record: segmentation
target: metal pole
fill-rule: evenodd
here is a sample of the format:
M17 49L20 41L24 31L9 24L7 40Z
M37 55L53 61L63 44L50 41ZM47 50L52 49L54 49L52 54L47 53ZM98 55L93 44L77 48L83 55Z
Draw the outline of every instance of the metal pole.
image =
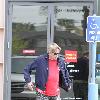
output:
M91 68L90 72L91 70L90 75L90 80L88 86L88 100L98 100L98 86L99 85L95 84L95 72L96 58L96 42L94 41L95 42L90 42L89 45L89 68Z
M92 68L91 73L91 83L95 83L95 72L96 60L96 42L90 42L91 47L90 45L91 49L91 53L90 51L91 55L90 53L91 66L91 70Z

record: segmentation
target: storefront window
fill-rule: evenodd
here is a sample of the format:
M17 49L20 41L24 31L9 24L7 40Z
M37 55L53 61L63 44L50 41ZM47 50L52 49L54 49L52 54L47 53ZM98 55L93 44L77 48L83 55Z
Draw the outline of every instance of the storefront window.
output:
M29 100L30 91L29 90L26 94L24 93L23 93L25 85L25 82L23 74L24 68L27 64L31 63L37 56L47 52L47 35L48 19L48 15L47 10L48 12L48 7L46 6L42 6L18 5L13 5L12 21L12 48L11 65L11 100ZM32 77L33 81L35 80L34 77L35 70L32 74ZM35 95L34 96L34 92L32 92L32 94L31 98L33 99Z
M89 14L90 10L89 12L90 7L86 6L56 6L55 9L55 21L54 34L55 32L54 37L54 41L58 43L60 46L61 44L62 49L62 53L64 53L64 50L68 49L73 50L77 50L79 55L80 54L85 50L88 50L88 44L85 40L86 32L85 33L86 27L86 19Z
M100 42L97 42L97 46L96 59L96 82L98 85L98 100L100 99ZM100 0L98 0L98 16L100 16Z
M13 20L12 27L12 56L27 56L40 55L42 53L46 52L47 42L47 15L45 11L45 14L42 14L41 8L42 10L43 6L20 6L14 5L13 8L13 17L12 22ZM45 7L43 8L47 9L49 8ZM26 52L24 51L27 50Z
M31 62L38 56L42 54L47 52L47 45L48 43L52 42L56 42L62 49L61 51L61 55L64 59L65 50L76 50L79 58L86 49L87 51L89 46L85 39L86 35L86 30L85 32L87 25L87 16L91 14L90 10L90 6L75 4L73 3L69 5L67 4L62 6L62 4L60 5L56 4L44 6L40 6L18 5L13 5L12 24L12 48L11 65L12 79L11 88L12 92L12 98L16 98L15 97L13 94L15 92L18 90L19 91L17 87L16 90L14 86L17 84L18 86L22 82L25 84L25 81L23 76L22 78L23 72L23 70L26 65ZM72 89L67 94L62 88L61 91L61 98L64 99L75 99L75 97L73 89L73 82L72 85ZM70 76L73 75L73 71L75 67L74 64L72 65L69 62L69 66L74 66L73 68L69 67L68 70L70 74ZM21 90L20 93L23 94L24 90ZM26 95L24 93L25 99L27 99ZM35 95L34 94L31 98L33 99ZM20 77L20 80L19 81L18 76ZM71 80L73 81L73 79L71 76ZM32 75L33 75L34 78L34 72ZM29 92L26 93L29 95ZM83 98L78 97L81 99ZM77 72L74 73L77 74ZM21 82L18 82L20 81L21 80Z

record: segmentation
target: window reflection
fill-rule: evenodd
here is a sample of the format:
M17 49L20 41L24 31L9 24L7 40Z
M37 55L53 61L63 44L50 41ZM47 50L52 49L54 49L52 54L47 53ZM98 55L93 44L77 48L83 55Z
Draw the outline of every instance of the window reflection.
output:
M24 92L24 86L25 84L23 80L24 80L23 73L24 67L29 63L30 63L39 55L46 52L47 50L47 16L48 16L46 11L48 11L48 7L46 6L25 6L13 5L12 22L12 49L11 66L11 99L15 99L19 100L26 99L24 100L29 99L29 96L27 98L28 93L28 91L26 96L26 94L24 94L24 98L21 93ZM16 96L16 94L17 94L19 95ZM15 92L15 95L12 95L14 94ZM33 94L32 94L33 96L35 95ZM32 74L34 74L33 72ZM21 94L21 98L20 96ZM44 8L46 9L43 9Z
M42 53L46 52L47 44L46 45L47 41L47 15L45 11L46 10L46 12L48 8L43 6L20 6L14 5L13 8L13 17L12 22L13 20L12 27L12 54L13 56L17 56L28 55L26 54L23 54L23 50L27 49L28 50L35 50L35 54L28 54L29 55L28 56L38 55ZM41 45L41 47L38 46ZM46 9L42 9L43 8L44 8ZM44 13L46 14L43 14Z
M88 43L86 43L85 38L86 31L85 33L86 27L86 19L89 14L89 7L85 6L81 7L83 6L56 6L55 9L55 26L54 28L55 32L54 41L58 43L62 48L62 54L64 54L64 50L68 49L73 50L77 50L79 55L81 53L83 53L81 52L88 49Z

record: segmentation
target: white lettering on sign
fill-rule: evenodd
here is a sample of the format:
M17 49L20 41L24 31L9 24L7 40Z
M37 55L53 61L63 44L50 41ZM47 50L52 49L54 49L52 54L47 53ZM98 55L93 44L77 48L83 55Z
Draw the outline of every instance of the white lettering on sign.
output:
M100 34L100 31L98 31L97 34Z
M96 29L100 27L96 24L92 24L92 22L90 26L91 29Z
M95 31L89 31L89 34L95 34Z
M97 36L91 36L92 41L93 40L97 40Z

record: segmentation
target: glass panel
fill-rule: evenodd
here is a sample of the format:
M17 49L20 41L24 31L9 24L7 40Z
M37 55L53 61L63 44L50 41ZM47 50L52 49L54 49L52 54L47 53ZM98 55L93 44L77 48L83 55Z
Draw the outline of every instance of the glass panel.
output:
M30 91L24 91L25 82L23 74L24 67L29 63L33 61L37 56L43 53L47 52L47 27L48 21L47 23L48 17L48 7L46 6L25 6L13 5L12 23L12 50L11 67L11 100L26 100L33 99L35 95L35 93L33 90L30 94ZM32 72L32 77L31 77L33 82L35 81L34 74L34 72ZM31 98L30 96L31 93Z
M98 85L98 100L100 100L100 42L97 42L97 57L96 61L97 59L96 66L96 82ZM98 0L98 16L100 16L100 0Z
M54 11L55 9L54 14L55 12L54 17L55 17L54 20L54 42L55 42L59 45L61 46L62 50L62 55L64 55L65 50L77 50L78 52L78 57L81 57L83 52L86 50L88 50L88 44L85 40L86 33L85 29L86 30L87 17L90 13L90 7L88 6L82 6L82 5L80 6L76 5L78 6L72 5L73 6L68 5L70 6L55 6ZM70 99L75 99L74 94L76 95L77 93L78 97L77 98L81 100L83 99L78 95L77 91L78 92L76 88L73 93L73 83L72 85L72 89L67 93L63 91L63 93L61 90L61 96L64 100L65 98ZM78 77L75 77L75 75L79 75L78 73L79 69L81 71L78 67L77 72L75 67L74 65L70 63L71 67L68 68L69 72L70 72L70 76L72 76L71 79L74 80L72 79L78 80ZM72 67L73 65L73 69ZM85 98L84 100L86 100ZM66 95L67 94L69 95Z
M77 50L79 55L80 54L83 52L83 51L88 49L88 44L85 40L85 36L86 32L85 33L86 25L86 19L90 12L90 10L89 12L90 7L84 6L56 6L55 9L55 20L54 24L55 22L54 33L55 33L54 36L54 41L58 43L62 48L62 54L64 54L64 50L68 49L73 50Z
M12 27L12 56L27 56L40 55L41 53L45 53L47 48L47 12L46 13L45 10L47 11L47 5L46 7L44 6L20 6L14 5L13 8L13 15L12 22L13 20ZM45 9L43 9L44 7ZM45 12L45 15L44 13Z

